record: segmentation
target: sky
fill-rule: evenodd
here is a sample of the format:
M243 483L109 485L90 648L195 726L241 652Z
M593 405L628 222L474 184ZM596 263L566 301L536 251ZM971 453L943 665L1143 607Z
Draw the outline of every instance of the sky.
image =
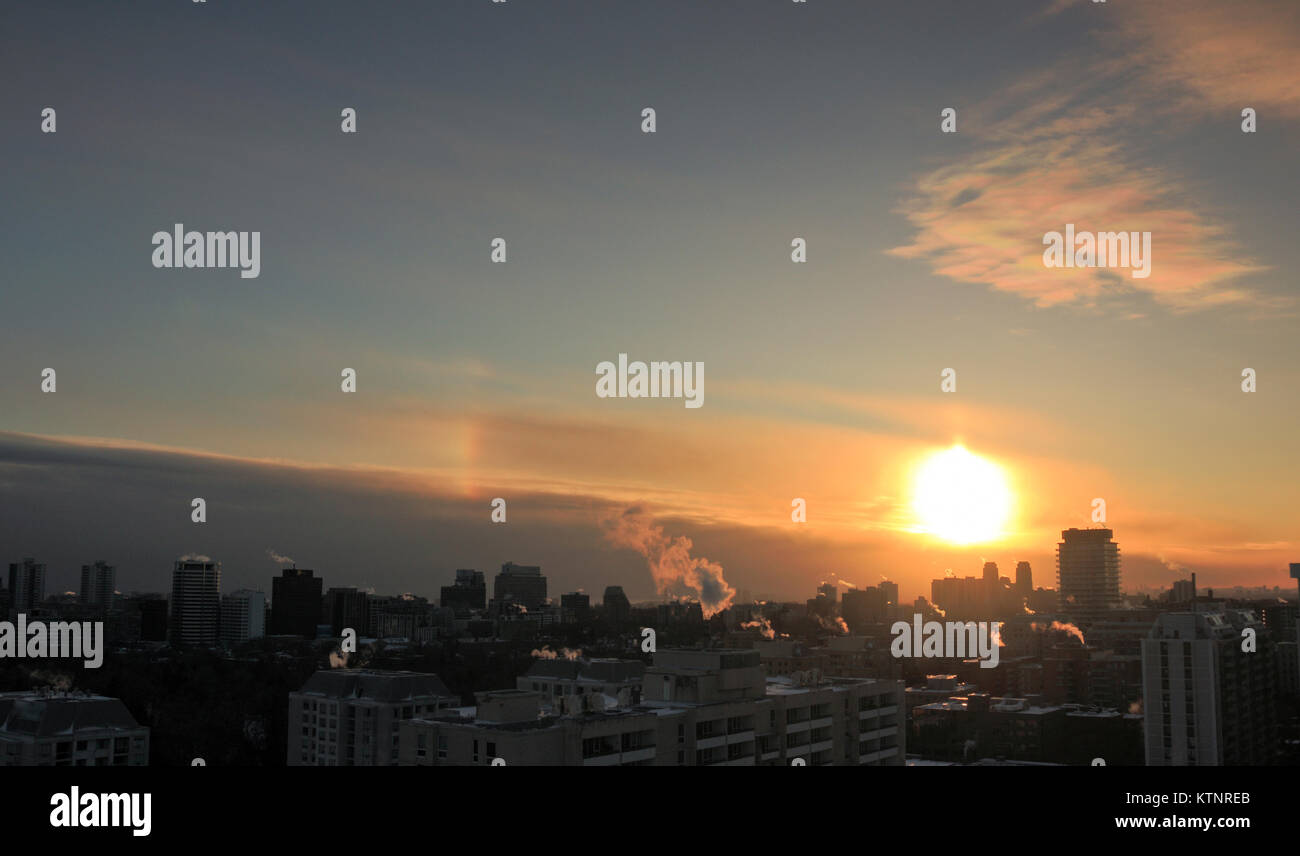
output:
M939 576L1031 561L1037 585L1055 585L1054 550L1063 528L1088 525L1099 496L1123 554L1124 586L1165 586L1195 570L1202 585L1290 585L1286 563L1300 560L1296 287L1300 9L1294 2L915 2L463 2L366 4L166 1L107 7L97 3L11 4L0 10L0 130L4 143L0 294L0 562L33 555L49 564L52 588L76 588L79 565L101 557L117 565L119 589L167 590L173 559L194 552L223 562L223 588L265 587L285 554L337 584L435 596L457 568L540 563L557 593L622 584L634 599L682 592L616 530L629 511L685 556L685 589L695 560L708 560L738 593L803 599L824 579L866 586L888 576L910 600ZM1015 513L994 540L958 546L918 531L909 496L918 463L955 442L999 465L1013 489ZM178 222L188 229L261 231L261 274L152 267L151 235ZM595 366L618 357L704 362L704 404L595 396ZM1069 222L1081 230L1151 232L1152 272L1044 267L1042 235ZM190 498L208 500L207 523L190 522ZM57 108L57 133L40 133L42 108ZM492 238L508 241L507 263L490 262ZM357 110L357 133L340 132L342 108ZM492 498L507 499L507 523L490 521ZM791 263L792 238L807 240L807 263ZM357 369L357 392L340 391L342 368ZM941 110L957 110L957 133L941 132ZM642 108L656 109L656 133L641 133ZM57 369L57 391L40 391L44 367ZM956 369L956 392L940 392L942 369ZM794 497L807 500L807 522L790 520ZM1244 107L1257 111L1257 132L1242 133ZM1245 367L1256 370L1257 392L1241 391Z

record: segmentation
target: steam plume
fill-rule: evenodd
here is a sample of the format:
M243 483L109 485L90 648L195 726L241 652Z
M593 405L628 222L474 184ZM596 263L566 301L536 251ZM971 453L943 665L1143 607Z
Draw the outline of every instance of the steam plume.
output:
M708 618L729 607L737 592L724 580L722 566L703 558L691 557L692 540L684 536L668 537L661 526L654 525L647 514L639 507L631 507L606 525L606 538L615 545L636 550L646 559L659 595L679 595L683 589L699 598L704 617Z

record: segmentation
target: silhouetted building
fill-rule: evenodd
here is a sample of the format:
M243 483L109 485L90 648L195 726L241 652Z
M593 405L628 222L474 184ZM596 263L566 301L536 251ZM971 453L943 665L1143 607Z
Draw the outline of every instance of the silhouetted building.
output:
M1033 590L1033 586L1032 571L1030 563L1026 561L1019 561L1016 567L1015 587L1018 594L1022 596L1028 596Z
M1109 529L1072 529L1062 531L1062 541L1058 546L1058 586L1059 608L1065 614L1086 621L1104 618L1109 611L1120 606L1122 602L1120 590L1120 554L1118 546L1112 539L1113 532Z
M162 642L168 639L168 626L169 604L167 599L160 594L143 596L134 599L135 608L139 614L139 641Z
M79 592L79 600L81 604L98 606L103 612L114 608L115 579L115 567L100 559L92 564L86 564L81 566L81 584Z
M19 563L9 563L9 576L10 610L14 613L30 613L36 610L45 597L46 567L45 563L37 563L32 557L22 559Z
M568 624L582 623L586 622L590 614L590 596L580 592L561 594L561 622Z
M324 621L329 624L331 635L342 636L344 629L352 628L358 636L366 636L368 631L368 594L353 587L332 587L326 592L324 600Z
M510 601L523 606L530 611L540 609L546 600L547 594L547 578L541 574L539 566L523 566L507 561L495 579L493 596L498 602Z
M887 606L897 606L899 603L899 592L898 583L886 580L882 580L877 586L884 595Z
M631 603L621 586L609 586L604 590L603 603L606 620L613 624L621 624L630 620L631 612Z
M452 608L458 617L465 617L475 611L486 610L487 589L484 572L471 569L457 569L454 585L441 587L440 605L445 608Z
M866 625L885 621L887 606L887 594L876 586L862 589L849 589L844 592L841 607L841 615L849 629L854 632L861 632Z
M312 570L293 568L282 569L281 576L272 579L272 619L271 634L276 635L298 635L310 639L315 639L322 610L322 579L315 577Z
M216 645L219 639L221 563L205 561L177 560L174 566L170 604L170 631L172 642L180 644L210 646Z
M992 593L987 582L982 578L953 576L933 580L931 586L931 602L945 611L947 616L955 618L975 618L987 616L990 610Z
M398 637L416 641L429 641L434 638L442 624L438 616L440 611L425 598L406 593L398 597L370 597L368 601L370 615L371 635L380 638Z
M999 580L998 567L995 562L989 561L984 563L982 571L982 578L985 585L991 589L996 587Z

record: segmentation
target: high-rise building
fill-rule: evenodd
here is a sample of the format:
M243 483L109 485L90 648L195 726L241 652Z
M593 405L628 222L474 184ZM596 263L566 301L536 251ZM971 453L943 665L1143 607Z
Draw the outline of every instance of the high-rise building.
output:
M561 622L571 624L585 622L590 615L590 596L581 592L561 594Z
M287 760L289 766L390 766L398 763L398 726L401 721L428 715L459 704L459 697L450 692L437 675L410 672L351 669L317 671L299 691L289 694Z
M31 557L26 557L20 563L9 563L9 576L10 610L14 613L29 613L35 610L45 598L46 564L38 563Z
M139 593L133 592L122 600L120 613L114 616L115 620L113 624L117 629L116 638L124 641L135 642L166 642L168 638L168 600L162 593Z
M620 624L630 620L631 612L631 606L630 601L621 586L607 586L603 596L603 603L605 614L605 619L612 624Z
M838 597L838 591L836 586L831 583L822 583L817 587L818 597L822 597L829 601L829 603L833 604L837 603Z
M1109 611L1121 606L1120 579L1120 552L1118 546L1112 539L1113 532L1109 529L1072 529L1062 531L1062 541L1058 546L1058 586L1059 608L1062 613L1083 621L1090 621L1104 618Z
M992 595L989 585L983 578L951 576L933 580L931 586L931 602L945 611L949 617L966 619L986 616L990 608Z
M508 561L502 567L500 574L495 578L493 599L500 602L512 601L525 607L530 611L541 609L547 597L547 578L541 574L539 566L522 566Z
M332 587L326 592L324 620L330 624L332 636L342 636L344 629L353 629L359 637L367 635L369 621L368 594L353 587Z
M899 592L898 583L887 580L883 580L879 583L878 587L885 597L886 606L897 606L899 603Z
M441 587L440 605L445 608L452 608L459 617L467 616L474 611L482 611L486 609L486 581L483 572L471 569L457 569L454 585Z
M997 587L999 576L998 567L996 562L988 561L983 564L982 578L986 587L992 589Z
M100 559L92 564L84 564L81 568L81 585L79 593L79 602L84 605L95 605L106 611L114 607L115 577L115 567Z
M1222 612L1182 612L1161 614L1142 645L1142 664L1146 758L1146 766L1261 765L1271 763L1275 749L1277 724L1274 703L1273 649L1264 625L1247 609ZM1242 651L1247 629L1256 639L1253 650Z
M233 592L222 598L220 636L223 643L234 645L265 637L265 596L263 592L244 589Z
M841 616L852 632L861 632L865 625L882 622L886 619L887 596L882 587L870 587L862 589L849 589L844 592L841 607Z
M1018 594L1022 596L1028 596L1033 590L1032 570L1029 562L1025 561L1019 561L1016 567L1015 587Z
M276 635L297 635L309 639L315 639L322 612L322 579L315 577L312 570L292 567L282 570L281 576L272 579L272 621L271 634Z
M173 570L169 625L172 641L179 644L213 646L219 641L221 563L208 561L177 560Z

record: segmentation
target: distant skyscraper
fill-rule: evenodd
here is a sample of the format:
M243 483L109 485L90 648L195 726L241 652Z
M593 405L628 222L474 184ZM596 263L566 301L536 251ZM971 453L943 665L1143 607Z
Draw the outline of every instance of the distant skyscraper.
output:
M629 600L621 586L609 586L604 590L603 603L606 620L613 624L619 624L630 620L631 608Z
M1062 531L1062 541L1058 546L1058 586L1060 610L1070 616L1085 620L1099 619L1121 604L1120 585L1120 555L1118 546L1112 539L1113 532L1109 529L1072 529Z
M495 578L493 598L498 601L510 600L523 605L530 610L540 609L547 597L547 578L541 574L539 566L522 566L508 561L502 567L500 574Z
M832 604L836 603L838 599L838 591L836 586L830 583L822 583L817 589L819 597L824 597Z
M581 592L561 594L561 622L566 623L581 623L585 622L590 613L590 596Z
M115 589L115 567L101 560L97 560L94 564L81 565L81 585L79 593L79 600L82 604L100 606L104 611L112 608Z
M353 587L332 587L325 594L325 619L330 623L332 636L342 636L344 629L354 629L359 637L367 634L369 621L368 594Z
M999 576L997 563L990 561L983 564L983 581L988 588L996 588Z
M471 569L457 569L454 585L441 587L440 606L453 609L458 616L464 616L473 611L482 611L486 609L486 585L485 576L482 572Z
M223 597L222 603L220 634L223 643L234 645L265 637L265 596L263 592L244 589L234 592Z
M173 642L191 645L214 646L219 641L219 624L221 608L220 593L221 564L217 562L178 560L174 566L170 604L170 631Z
M322 579L314 577L313 570L293 568L283 569L281 576L272 580L272 635L298 635L310 639L315 639L322 612Z
M9 576L10 608L13 613L31 613L45 598L46 565L28 557L18 563L9 563Z
M1276 741L1276 715L1274 704L1273 648L1263 624L1248 610L1231 610L1220 613L1189 612L1160 614L1148 638L1141 642L1144 697L1144 723L1147 766L1263 765L1271 763ZM1244 629L1256 632L1256 650L1242 651Z
M1016 567L1015 587L1020 595L1025 596L1033 592L1032 572L1030 563L1026 561L1019 561Z
M841 616L852 632L862 632L864 625L884 621L888 595L883 584L879 587L870 587L862 589L847 589L842 599Z

